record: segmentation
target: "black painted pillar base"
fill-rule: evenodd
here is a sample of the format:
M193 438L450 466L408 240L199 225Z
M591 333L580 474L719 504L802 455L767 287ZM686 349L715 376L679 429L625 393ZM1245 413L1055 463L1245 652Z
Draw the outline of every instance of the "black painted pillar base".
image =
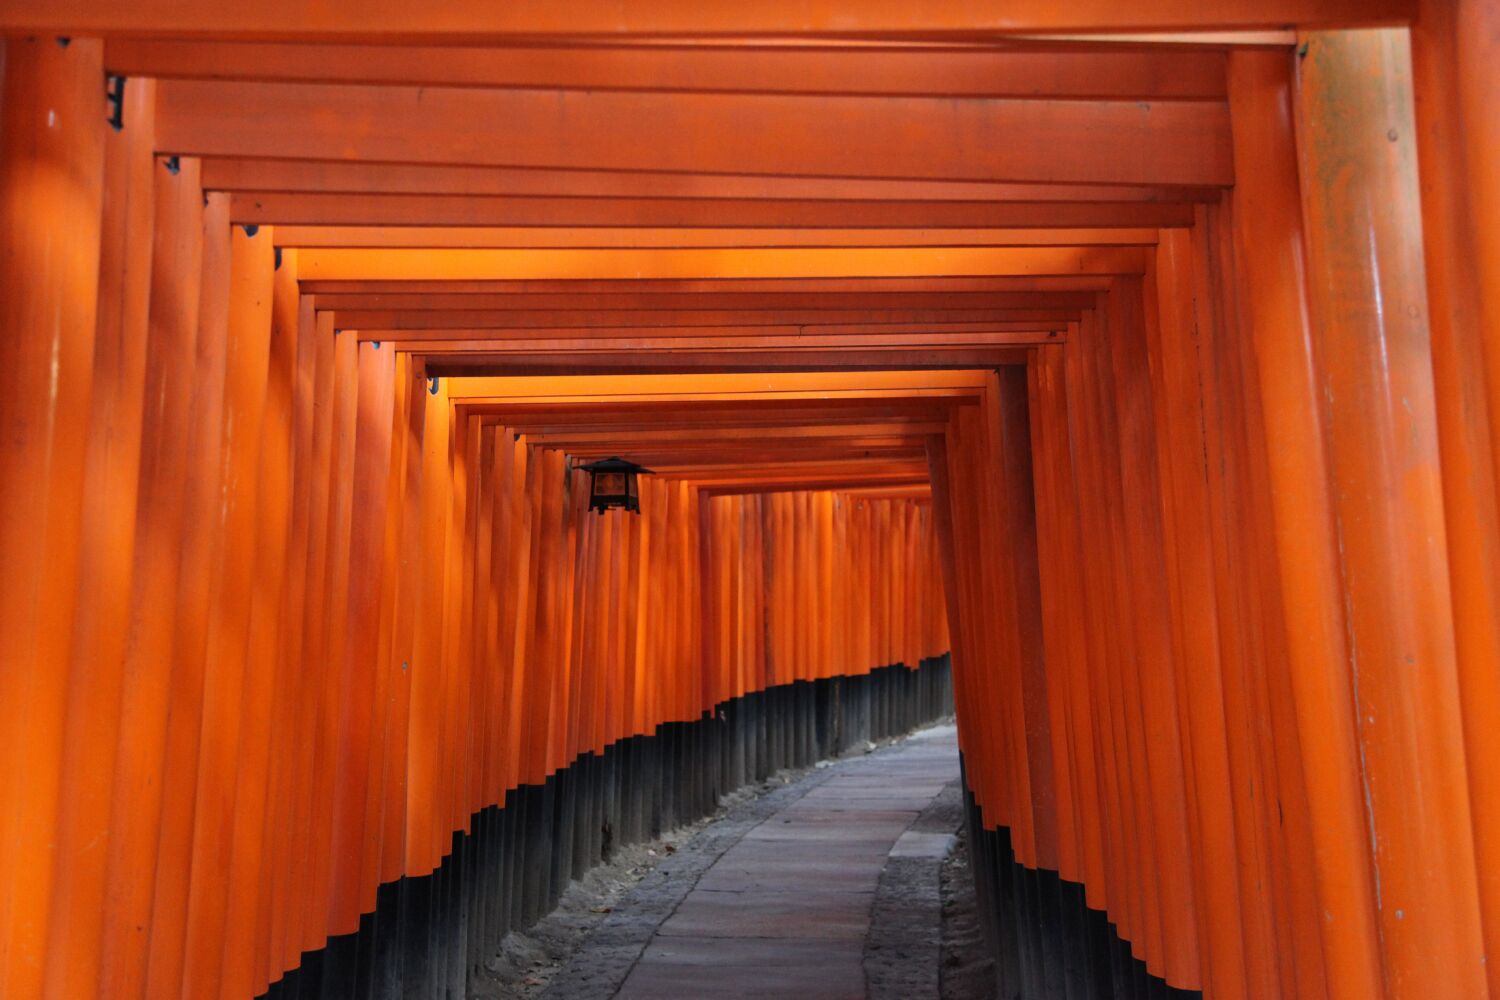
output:
M977 902L987 941L994 955L999 995L1003 1000L1202 1000L1202 992L1176 989L1149 972L1104 913L1086 906L1084 885L1064 880L1054 871L1027 868L1016 861L1008 828L986 829L981 826L980 812L965 782L965 800L972 869L976 884Z

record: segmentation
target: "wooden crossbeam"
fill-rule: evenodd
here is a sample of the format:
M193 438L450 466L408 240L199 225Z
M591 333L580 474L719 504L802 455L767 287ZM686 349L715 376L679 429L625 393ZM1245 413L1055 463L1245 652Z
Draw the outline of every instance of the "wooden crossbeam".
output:
M974 275L800 277L610 278L504 278L454 279L350 278L331 279L309 278L304 274L300 286L304 293L315 295L423 294L463 295L540 294L572 295L656 293L689 296L703 293L726 294L845 293L850 294L909 293L1074 292L1099 292L1108 290L1111 280L1108 275L1082 273L1065 275L1006 274Z
M695 483L701 495L709 498L725 496L759 495L816 490L829 490L843 494L893 497L919 493L930 501L931 491L928 478L925 474L913 473L908 476L883 476L879 486L867 486L868 480L856 476L818 481L806 481L776 484L755 481L731 484L715 484Z
M403 0L367 0L359 4L307 4L299 0L245 0L232 4L201 0L134 0L130 4L99 0L7 0L2 20L7 29L22 31L170 37L305 40L466 40L470 43L510 37L653 36L694 38L706 36L911 37L970 38L1009 34L1191 31L1196 30L1282 28L1292 25L1314 28L1404 24L1414 20L1413 0L1229 0L1207 5L1198 0L1140 0L1125 5L1114 0L935 0L917 5L901 0L867 0L856 5L839 0L764 0L758 3L694 0L669 0L627 5L611 0L579 0L566 4L529 0L498 4L472 0L440 0L416 5Z
M1178 202L1109 201L1052 203L980 201L850 201L629 198L570 198L421 195L237 192L231 198L231 220L236 223L308 226L539 227L597 228L610 227L742 229L799 227L848 229L937 227L955 229L1019 228L1184 227L1192 224L1192 205Z
M843 427L870 426L913 428L939 426L938 434L945 426L946 414L937 415L893 408L882 402L834 410L791 405L742 411L731 418L723 412L705 413L679 412L657 414L644 407L568 412L550 418L464 403L460 408L465 418L473 416L483 424L502 424L515 433L527 435L574 432L593 433L634 429L667 429L689 433L716 433L730 426L743 430L777 432L801 432L816 428L838 429Z
M161 152L184 155L330 159L449 164L680 170L707 172L1042 182L1227 185L1234 181L1226 104L1216 102L1020 100L501 90L165 80L158 84L157 145ZM997 141L1003 136L1027 136L1024 142Z
M850 350L916 348L926 349L1013 346L1065 340L1065 334L1040 323L1005 324L978 324L957 331L942 327L866 328L857 326L818 328L801 331L789 328L691 328L677 331L596 329L592 331L570 331L574 336L539 335L529 331L425 331L357 330L358 339L393 345L396 349L429 355L447 353L533 354L540 352L577 355L598 352L641 350L679 351L746 350Z
M586 90L622 90L1018 98L1227 100L1224 53L1128 51L1079 52L1004 50L988 47L835 48L543 47L388 46L202 42L164 39L116 38L105 47L105 68L119 74L165 78Z
M1024 247L1057 246L1155 246L1160 230L1136 228L992 229L985 228L857 229L784 228L766 229L518 228L360 227L276 226L277 246L321 248L624 249L692 249L821 247Z
M673 310L448 310L444 311L355 309L337 311L335 323L342 328L390 331L432 331L451 338L455 329L486 330L572 331L567 336L594 329L667 331L673 328L738 327L752 330L757 327L806 327L809 332L855 326L878 333L884 327L907 329L995 328L992 324L1061 324L1080 319L1076 310L1021 308L994 309L768 309L722 310L683 309Z
M202 162L202 181L206 190L280 192L571 197L762 199L840 201L985 201L1014 202L1135 201L1203 202L1216 200L1221 193L1215 187L1176 185L1107 185L814 177L695 173L681 170L633 171L357 162L329 160L274 160L216 156Z
M299 251L298 274L308 280L387 280L480 281L503 276L510 280L521 278L784 278L817 277L832 278L1021 275L1136 274L1145 272L1145 253L1133 248L824 248L689 250L473 250L327 249Z
M470 294L383 292L342 293L325 291L314 296L314 307L320 310L422 310L426 311L507 309L530 310L662 310L685 311L720 309L730 310L919 309L1042 309L1081 310L1097 304L1092 292L1049 291L919 292L853 291L800 292L796 291L716 292L683 293L621 290L610 292L555 293L551 292L477 293Z
M976 399L976 390L965 386L864 388L826 388L830 378L855 374L882 375L890 372L775 373L746 376L762 379L795 377L812 374L814 388L801 390L763 389L687 392L662 394L645 391L614 391L605 396L592 393L583 398L576 394L539 389L535 395L523 395L522 391L500 383L524 381L525 377L500 379L477 377L454 383L462 389L463 398L518 407L575 409L587 405L627 405L633 403L647 404L651 407L696 409L702 404L772 405L814 399L823 404L840 407L852 401L879 400L913 400L927 407L941 398L951 402ZM634 384L644 378L672 378L681 376L649 376L631 375L625 377ZM921 372L927 375L958 374L963 372ZM484 383L479 387L470 387L465 383ZM714 378L734 377L728 373ZM451 390L450 397L459 398Z
M531 440L537 443L564 448L576 445L594 445L610 440L610 434L628 433L632 441L654 444L681 442L693 445L706 442L731 446L746 439L738 427L660 428L644 424L622 428L616 424L592 429L534 429L528 432ZM933 422L896 424L880 423L828 424L763 429L755 436L765 440L787 441L791 443L835 439L853 441L883 439L913 440L935 433L943 433L946 426Z
M565 451L575 462L625 451L666 478L683 479L704 490L732 492L849 487L921 491L927 482L927 440L947 426L949 409L981 400L991 377L981 370L782 373L672 375L452 378L444 389L463 419L482 425L498 423L540 447Z
M628 228L532 227L524 228L403 226L399 227L277 225L274 231L277 246L318 248L548 248L619 249L762 247L1025 246L1155 246L1160 235L1157 229L1115 228L1001 229L975 228L866 229L800 228L733 229L729 228Z
M929 481L925 462L876 466L845 463L841 465L827 464L820 474L809 470L776 470L757 465L710 474L697 470L678 473L669 478L686 479L699 488L708 491L713 495L836 490L846 487L872 484L917 486Z
M855 463L905 463L918 468L925 459L925 445L920 442L889 446L877 446L837 443L811 446L777 442L756 446L698 448L678 447L662 450L634 443L629 449L633 460L661 474L719 475L733 471L735 466L752 467L765 473L769 463L804 463L817 466L816 475L824 477L839 466ZM619 445L607 443L603 446L574 447L567 450L576 458L586 460L609 457L620 450Z
M394 344L428 353L473 350L549 351L583 353L594 350L751 348L825 348L847 345L861 347L884 346L924 346L1034 343L1059 337L1068 324L1066 320L1026 321L953 324L851 324L715 327L622 327L554 328L539 332L535 327L423 329L360 328L355 332L359 340Z
M484 352L427 356L426 371L438 376L571 375L597 375L628 372L647 374L785 372L810 372L840 370L945 369L995 368L1026 363L1027 349L1023 346L999 346L845 350L780 350L764 349L704 351L637 349L624 352L592 351L582 355L537 350L515 354Z

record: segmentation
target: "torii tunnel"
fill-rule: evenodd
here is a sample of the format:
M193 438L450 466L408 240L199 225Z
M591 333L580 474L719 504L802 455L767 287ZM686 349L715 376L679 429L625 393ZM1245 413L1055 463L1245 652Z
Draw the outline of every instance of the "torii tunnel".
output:
M1500 1000L1500 5L1491 0L574 0L570 1L0 0L0 996L7 1000L463 997L498 939L551 909L560 888L622 844L704 815L736 787L956 712L979 902L1006 999ZM586 463L615 455L643 465L638 511L590 512Z

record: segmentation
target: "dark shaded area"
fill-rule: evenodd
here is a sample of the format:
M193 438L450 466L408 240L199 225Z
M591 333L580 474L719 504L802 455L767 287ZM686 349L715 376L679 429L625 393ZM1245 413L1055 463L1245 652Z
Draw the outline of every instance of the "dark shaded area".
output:
M880 876L864 956L867 1000L939 1000L944 931L943 868L966 818L961 785L955 776L913 821L907 833L918 835L921 841L893 850ZM992 992L964 1000L988 1000Z
M994 960L1001 1000L1202 1000L1202 992L1175 989L1147 971L1145 964L1132 956L1129 942L1120 937L1115 926L1103 912L1086 907L1084 885L1062 879L1055 871L1029 869L1016 862L1008 829L983 829L975 800L965 784L968 838L974 872L979 913Z
M511 790L503 803L472 816L470 833L455 832L451 853L432 875L399 879L378 888L376 910L363 916L357 933L330 939L323 949L304 953L302 963L262 994L270 1000L431 1000L464 996L471 978L510 930L528 927L553 908L569 881L607 858L614 846L654 839L664 831L714 812L720 796L786 768L805 767L857 744L898 734L952 712L951 672L947 655L925 661L917 671L891 665L863 675L796 682L727 701L698 721L661 725L653 735L613 743L602 755L584 755L540 785Z
M942 929L941 963L939 977L941 1000L993 1000L997 995L993 957L978 910L973 873L966 829L960 829L954 848L942 865L941 875ZM959 812L964 812L961 790Z

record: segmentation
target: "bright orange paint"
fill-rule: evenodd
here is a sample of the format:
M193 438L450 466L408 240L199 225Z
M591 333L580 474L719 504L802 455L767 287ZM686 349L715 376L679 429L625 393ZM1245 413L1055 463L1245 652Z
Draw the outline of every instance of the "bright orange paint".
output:
M7 3L0 146L0 995L249 998L372 909L379 884L434 871L476 814L577 759L752 691L951 652L966 776L986 826L1005 827L1018 862L1079 883L1153 975L1216 1000L1499 997L1500 787L1488 764L1500 749L1500 387L1495 13L1483 0L1143 2L647 4L366 4L359 16L270 0L223 5ZM647 463L640 516L589 514L576 462L617 454ZM122 132L104 123L101 73L129 70Z

